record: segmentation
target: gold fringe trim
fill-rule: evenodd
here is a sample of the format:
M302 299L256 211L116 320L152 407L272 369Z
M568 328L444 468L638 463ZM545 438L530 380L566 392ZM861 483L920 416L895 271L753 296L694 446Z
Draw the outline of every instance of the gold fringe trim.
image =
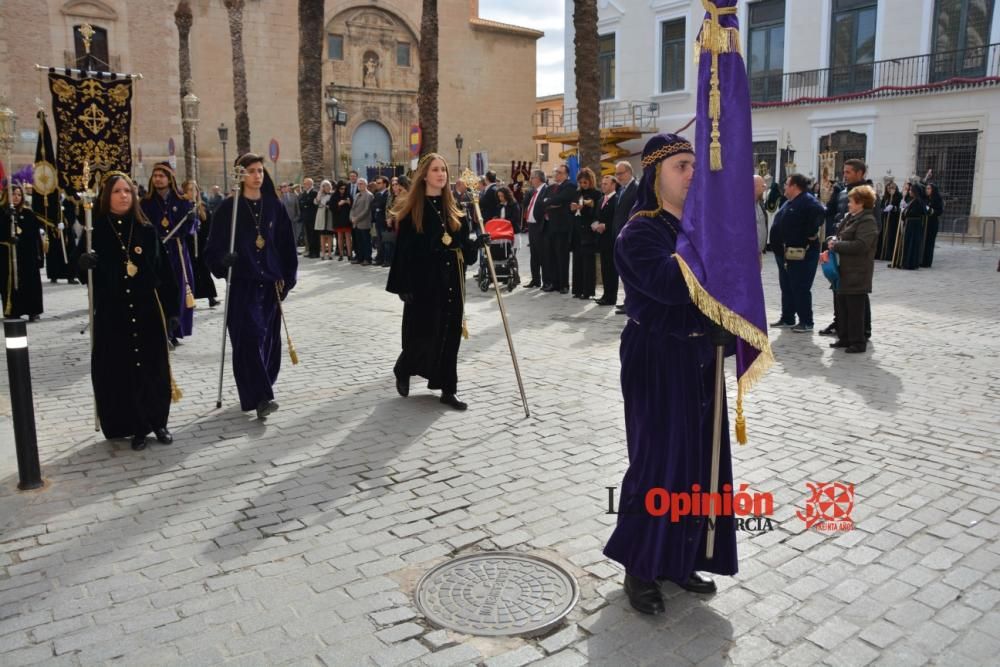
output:
M740 38L738 29L724 27L719 24L719 16L736 14L736 7L720 8L709 0L702 0L703 7L711 16L704 20L701 31L695 45L695 65L699 64L701 52L706 51L712 55L708 114L712 124L710 150L710 171L722 171L722 148L720 139L721 95L719 73L719 55L723 53L740 53Z
M165 345L167 352L167 360L168 372L171 388L171 401L175 403L180 401L183 396L183 392L177 384L172 373L172 366L170 362L169 347L166 347L169 339L169 333L167 329L167 323L164 311L157 292L154 289L153 293L158 305L165 336Z
M699 282L682 256L676 253L672 256L677 260L693 302L701 312L718 325L747 342L760 352L758 356L738 381L736 429L737 440L741 445L747 442L746 426L742 403L743 397L763 375L774 362L774 357L767 334L713 297Z

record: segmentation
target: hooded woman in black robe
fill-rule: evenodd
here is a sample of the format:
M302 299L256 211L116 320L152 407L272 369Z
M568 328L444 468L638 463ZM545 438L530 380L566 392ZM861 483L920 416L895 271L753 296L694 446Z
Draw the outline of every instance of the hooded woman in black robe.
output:
M471 241L469 226L455 201L451 190L446 159L435 153L423 156L413 177L411 189L404 199L397 200L391 214L398 222L398 237L386 288L391 293L396 293L404 303L402 326L402 349L394 368L397 390L404 397L408 395L410 377L416 375L428 379L428 389L442 391L441 402L458 410L465 410L468 406L457 398L457 354L464 331L464 304L465 264L475 260L477 249L489 243L489 235L482 235Z
M932 266L935 246L939 225L939 220L944 210L944 203L937 184L927 184L925 192L927 199L928 211L922 257L921 267L928 268Z
M177 285L157 232L141 211L135 186L129 177L119 172L112 172L103 183L93 219L92 252L80 254L80 269L93 269L94 319L92 363L92 378L101 429L107 439L131 437L133 450L145 449L147 436L151 431L162 444L173 442L167 424L171 400L179 400L180 392L173 383L168 356L168 330L175 326L178 313Z
M29 315L29 321L36 321L43 310L42 283L40 271L43 265L42 243L38 219L30 207L25 205L23 188L16 183L9 190L4 188L2 201L5 236L10 236L10 207L7 201L10 192L13 192L14 212L14 232L15 238L13 248L16 254L16 262L8 255L8 262L3 265L8 274L4 279L12 281L4 285L4 316L18 318L25 315ZM12 280L15 269L17 274L16 282Z

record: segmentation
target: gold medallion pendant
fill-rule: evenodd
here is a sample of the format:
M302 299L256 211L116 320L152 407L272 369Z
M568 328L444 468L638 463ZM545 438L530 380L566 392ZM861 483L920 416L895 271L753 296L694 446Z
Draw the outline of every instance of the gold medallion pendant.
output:
M441 239L443 244L447 246L450 246L452 239L451 235L446 231L443 235Z
M256 246L259 250L264 248L266 244L264 237L258 233L255 243Z
M161 221L161 226L164 228L169 228L170 224L169 220L165 215Z
M125 262L126 273L129 278L134 277L138 272L138 267L131 260Z

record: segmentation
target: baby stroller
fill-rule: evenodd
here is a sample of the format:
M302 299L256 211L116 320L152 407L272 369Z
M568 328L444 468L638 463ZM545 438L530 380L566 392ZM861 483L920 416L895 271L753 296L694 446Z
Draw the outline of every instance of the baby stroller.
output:
M509 293L520 283L517 260L517 249L515 245L515 233L511 222L501 217L487 221L485 225L485 231L491 238L488 248L494 262L496 277L499 284L505 284ZM484 248L480 252L477 282L482 292L487 291L492 283Z

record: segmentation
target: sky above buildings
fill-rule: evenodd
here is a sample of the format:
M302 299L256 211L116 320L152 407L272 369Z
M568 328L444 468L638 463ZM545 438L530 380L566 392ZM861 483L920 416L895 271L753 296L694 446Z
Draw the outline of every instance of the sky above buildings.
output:
M564 0L480 0L480 14L481 18L527 27L543 31L545 35L537 44L537 79L536 83L537 95L542 96L564 92Z

